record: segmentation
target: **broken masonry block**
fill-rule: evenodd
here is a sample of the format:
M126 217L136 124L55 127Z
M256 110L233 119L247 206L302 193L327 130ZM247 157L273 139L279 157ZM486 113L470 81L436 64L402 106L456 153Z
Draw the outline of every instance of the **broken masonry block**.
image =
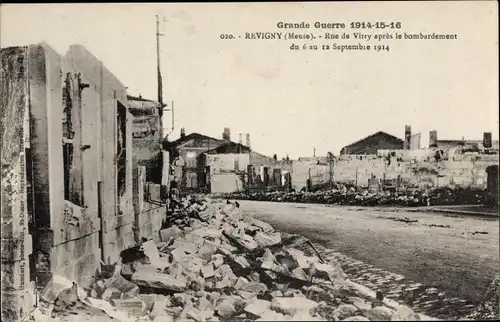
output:
M279 290L276 290L270 293L271 297L275 298L276 297L283 297L283 292Z
M364 310L370 310L372 307L371 303L370 303L359 297L349 297L347 300L347 302L352 304L353 305L359 310L363 311Z
M201 273L204 278L208 278L216 275L215 274L215 273L213 265L211 263L207 265L206 265L201 268Z
M139 294L139 287L135 284L127 280L120 275L111 278L107 280L104 284L106 288L114 288L119 290L122 294L137 295Z
M174 226L164 229L160 230L160 235L161 241L166 242L170 242L170 239L175 237L181 233L182 232L178 227L174 225Z
M214 287L214 289L218 290L222 290L226 288L230 288L233 287L234 283L234 280L232 280L226 277L225 277L220 281L216 281Z
M200 276L196 276L195 278L189 279L189 289L195 291L203 291L206 287L205 279L204 278Z
M137 298L133 298L135 299L114 299L110 301L111 305L112 305L119 310L122 310L127 312L136 316L141 316L145 315L146 307L145 303L141 300Z
M238 290L244 285L249 283L249 280L243 277L239 277L236 282L234 286L235 289Z
M218 249L216 245L213 245L205 244L198 250L197 255L198 256L206 260L210 260L212 256L212 255L216 254L216 253Z
M233 254L229 255L229 259L231 260L231 269L238 275L247 275L243 273L245 272L251 267L249 262L248 261L244 256L240 255L231 255ZM240 272L243 274L238 274L238 272Z
M216 288L216 279L214 277L210 277L210 278L205 279L204 283L205 289L210 290L212 290Z
M223 256L219 254L216 254L211 257L211 259L213 264L215 268L217 268L224 264L224 258Z
M272 300L271 304L271 308L276 311L284 314L293 315L299 311L303 311L305 310L309 311L313 309L317 308L318 304L317 302L311 300L304 297L277 297Z
M225 242L222 242L220 246L218 246L218 252L225 256L235 253L237 250L237 248Z
M184 258L188 255L187 254L184 250L180 248L173 249L170 253L172 257L175 262L179 262Z
M306 273L299 267L298 267L291 272L291 276L296 279L303 281L308 281L308 277Z
M143 252L150 260L151 261L155 260L159 260L159 253L155 243L151 240L150 240L141 244L140 248L139 250Z
M182 276L178 276L174 277L172 275L159 273L151 273L151 272L139 270L133 274L131 280L139 286L169 291L174 291L183 292L186 288L186 280Z
M373 309L364 311L363 314L366 317L371 321L391 321L392 318L395 314L394 310L391 309L387 307L382 306L378 306L374 308Z
M251 292L239 290L237 293L241 298L245 300L256 299L256 294Z
M192 272L198 275L205 262L200 258L193 256L189 256L189 255L179 261L179 263L185 271Z
M62 290L70 288L73 286L73 282L64 277L57 275L53 275L52 279L47 284L44 288L41 293L41 299L48 303L53 303L57 296ZM77 287L78 298L83 302L87 296L87 292L83 289L79 287Z
M234 301L228 299L221 301L216 307L216 311L219 316L226 318L232 317L236 312Z
M249 279L255 282L260 282L260 276L258 272L253 272L248 276L249 278Z
M250 292L256 294L264 294L267 290L268 292L268 288L265 284L251 281L247 283L242 285L241 285L239 289L242 291L245 291Z
M186 234L182 239L176 238L176 240L180 240L186 242L191 243L197 246L197 248L201 247L204 243L204 238L191 232L192 233ZM175 245L175 240L174 243Z
M291 319L288 320L290 321L326 321L328 320L318 318L313 316L312 316L310 312L306 310L307 311L300 311L294 314Z
M198 308L200 311L209 310L215 310L215 308L214 304L207 299L207 297L203 296L199 299Z
M367 317L356 315L358 316L354 316L343 319L342 321L370 321L370 319L366 318Z
M310 269L314 271L313 277L325 277L329 278L332 282L336 280L344 280L348 278L344 271L342 269L339 263L335 261L333 264L324 264L317 262L312 263L312 268Z
M197 252L199 247L191 242L190 242L183 240L177 240L176 238L173 245L168 247L168 248L173 250L178 249L180 249L189 254L193 254Z
M187 305L186 307L185 305L183 312L182 311L178 319L184 319L184 317L191 319L198 322L204 321L204 319L203 319L200 311L192 306L193 305Z
M352 316L355 316L357 311L359 311L357 307L351 304L341 304L334 310L332 314L336 319L337 320L342 320Z
M114 288L107 288L103 293L101 298L104 300L109 301L113 299L120 299L122 294L121 293L118 289Z
M255 226L259 228L264 232L266 233L270 233L274 232L274 228L269 224L260 220L250 217L246 217L245 220L248 224Z
M265 300L261 300L257 299L245 306L244 310L247 314L247 316L251 319L257 319L261 317L262 317L265 312L270 310L271 306L271 302Z
M288 317L280 313L276 312L272 310L266 310L259 319L255 320L256 321L284 321L288 320Z
M292 248L287 249L288 252L294 259L298 264L300 268L307 270L311 267L311 263L312 264L319 261L317 258L313 257L306 256L302 251Z
M158 300L154 301L150 312L150 316L154 318L158 317L162 317L169 314L165 311L166 305L166 301L162 300Z
M281 243L281 235L279 232L275 233L273 233L257 232L253 238L257 243L260 247L269 247L273 246L278 245Z
M420 315L407 306L401 306L396 310L394 315L391 317L392 321L419 321L421 320Z
M258 243L250 236L245 234L244 232L241 234L238 233L238 229L234 229L226 228L223 232L224 236L225 236L231 241L236 244L241 248L246 251L251 251L259 247Z
M285 249L283 249L274 255L278 264L286 266L289 272L290 270L290 272L299 267L299 266L297 262L293 256Z

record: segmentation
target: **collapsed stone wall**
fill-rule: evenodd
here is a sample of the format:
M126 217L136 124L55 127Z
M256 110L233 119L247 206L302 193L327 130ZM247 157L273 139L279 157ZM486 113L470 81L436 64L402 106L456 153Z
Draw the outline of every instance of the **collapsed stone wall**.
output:
M384 178L389 179L393 179L399 176L408 186L433 188L438 187L459 187L482 188L486 188L486 168L490 165L498 163L498 154L495 159L489 156L483 160L480 157L467 160L453 161L454 160L430 161L405 161L395 158L391 158L390 161L384 158L354 158L350 160L341 160L336 162L334 168L334 179L339 182L344 183L359 183L357 185L368 186L368 180L373 176L380 179Z
M333 178L336 182L367 187L370 179L374 177L378 179L395 179L399 177L406 186L424 189L428 188L447 187L451 188L460 187L485 189L487 180L486 168L491 165L498 164L499 159L498 155L478 155L438 161L433 160L427 161L404 160L398 157L380 157L372 155L346 155L340 156L335 160L333 168ZM304 187L309 176L309 168L314 184L327 183L330 177L328 166L294 162L292 177L295 189L299 190Z
M210 167L210 191L213 193L226 193L245 190L246 180L246 172L250 161L249 154L207 154L205 157L205 164Z
M305 187L307 187L307 181L310 177L313 185L324 183L329 181L330 176L330 169L328 165L323 164L319 164L308 162L294 161L292 168L292 185L296 190L300 190Z

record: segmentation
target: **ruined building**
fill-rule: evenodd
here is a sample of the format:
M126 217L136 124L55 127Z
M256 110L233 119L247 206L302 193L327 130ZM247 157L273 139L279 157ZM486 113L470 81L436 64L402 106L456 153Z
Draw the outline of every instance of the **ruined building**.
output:
M44 43L22 47L1 48L1 113L2 133L1 142L2 160L1 176L2 262L2 321L16 321L25 316L37 305L37 297L44 296L43 289L50 289L54 276L58 275L85 285L102 263L114 263L124 249L135 245L139 239L154 234L154 227L160 226L162 214L150 206L144 196L145 174L144 167L133 169L132 122L125 86L98 60L82 46L71 46L65 55L61 56Z
M132 137L133 159L133 164L138 165L145 166L147 171L147 180L156 183L161 184L163 158L162 149L162 119L159 112L160 108L160 103L145 98L128 95L129 111L132 116Z
M341 155L345 154L354 155L367 155L371 154L375 155L379 150L390 149L402 149L406 146L406 142L398 138L385 132L380 131L353 143L342 148L340 152Z

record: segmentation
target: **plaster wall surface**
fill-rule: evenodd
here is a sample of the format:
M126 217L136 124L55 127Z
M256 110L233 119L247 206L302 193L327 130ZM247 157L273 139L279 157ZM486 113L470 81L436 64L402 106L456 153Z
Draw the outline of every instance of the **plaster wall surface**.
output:
M219 173L211 176L210 187L212 193L228 193L240 191L243 191L245 187L242 179L244 175L236 173L232 173L228 172L226 173Z
M249 154L215 154L211 155L206 155L206 166L210 166L210 174L216 174L224 172L232 172L236 171L238 172L242 171L246 171L247 167L250 163Z
M310 177L313 185L319 183L328 182L330 175L330 169L328 165L322 164L317 164L317 162L303 161L293 161L292 172L292 185L297 191L307 186L307 181Z

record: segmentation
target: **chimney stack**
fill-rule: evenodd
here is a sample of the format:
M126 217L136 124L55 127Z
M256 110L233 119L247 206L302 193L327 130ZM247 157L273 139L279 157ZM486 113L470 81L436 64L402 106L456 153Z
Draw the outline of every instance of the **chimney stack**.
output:
M185 128L183 128L185 127L181 128L180 133L180 137L183 138L186 136L185 133Z
M224 131L222 136L223 140L230 141L230 128L224 128Z
M486 148L491 148L492 146L492 133L490 132L484 132L483 135L483 147Z
M246 135L246 146L249 148L251 148L250 135L248 132Z
M429 148L433 148L438 147L438 144L437 131L435 130L429 132Z
M242 133L239 133L239 144L243 144Z
M411 126L409 125L405 125L405 137L403 149L408 150L410 149L411 141Z

